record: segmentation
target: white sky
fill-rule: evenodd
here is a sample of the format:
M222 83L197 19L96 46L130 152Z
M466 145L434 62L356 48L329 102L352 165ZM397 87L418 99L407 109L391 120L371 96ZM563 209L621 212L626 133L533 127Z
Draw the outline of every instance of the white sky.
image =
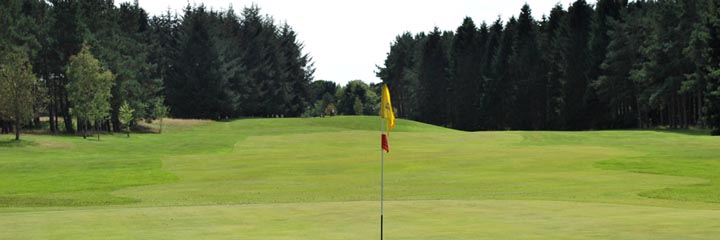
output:
M366 82L377 82L381 80L375 76L376 65L382 66L391 43L396 36L407 30L414 33L430 31L436 26L443 30L454 30L461 24L464 17L471 16L478 26L483 20L490 24L500 15L505 22L510 16L518 15L523 4L528 2L536 19L540 19L543 14L547 15L554 5L559 2L567 9L572 0L437 0L364 0L358 1L334 0L189 0L191 4L203 4L214 9L227 9L231 4L238 14L244 6L248 6L253 2L258 4L263 15L267 14L272 16L278 21L286 21L298 34L298 39L304 43L305 47L304 51L314 58L316 70L315 79L330 80L344 85L351 80L360 79ZM176 10L180 13L189 1L183 0L140 0L139 5L152 15L158 15L169 9ZM589 0L589 4L594 4L595 0ZM123 2L133 0L117 0Z

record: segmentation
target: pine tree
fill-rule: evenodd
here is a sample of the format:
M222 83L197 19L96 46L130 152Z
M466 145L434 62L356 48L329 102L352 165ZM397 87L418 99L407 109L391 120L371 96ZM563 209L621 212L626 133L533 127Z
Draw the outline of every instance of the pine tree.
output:
M154 100L154 102L160 101L164 106L165 97L169 96L174 89L169 88L166 86L176 84L177 79L176 70L179 67L173 64L179 55L180 47L179 42L181 33L179 30L179 19L168 11L160 16L156 16L150 19L148 38L150 39L148 55L148 60L152 65L150 76L151 79L160 79L165 87L160 92L161 97ZM155 119L157 115L153 114ZM153 108L154 111L158 108Z
M514 86L513 80L515 79L516 69L512 69L509 61L514 51L513 46L517 37L517 21L515 17L511 17L504 27L501 38L492 62L492 76L486 80L486 91L488 95L486 103L486 113L490 118L488 127L492 129L506 129L510 128L510 107L515 103Z
M647 39L642 43L641 51L644 61L634 77L635 80L646 86L640 93L640 100L654 111L654 116L658 125L666 125L672 128L686 127L685 108L686 94L681 92L681 85L687 74L693 74L692 61L683 54L683 50L689 43L691 27L697 19L693 1L674 2L668 1L661 1L656 3L655 7L651 10L649 22L650 29Z
M220 101L220 115L227 117L237 117L238 113L241 109L240 95L235 90L233 85L245 80L247 78L245 66L240 63L242 56L242 50L238 41L240 25L239 18L231 7L227 12L221 13L210 13L211 23L210 30L214 40L218 55L218 60L220 75L220 82L219 84L222 88L219 99Z
M523 69L522 71L518 71L513 75L509 84L510 90L509 96L514 96L514 102L510 102L505 109L510 112L509 122L513 129L540 129L544 128L543 122L537 119L544 119L546 95L544 78L540 78L540 54L538 46L537 33L537 22L532 18L530 6L526 4L522 7L517 24L517 35L513 47L514 51L509 60L510 68L515 69Z
M302 55L303 46L296 40L297 36L294 30L286 23L281 28L279 51L284 63L281 67L281 71L283 72L282 87L284 91L283 95L285 100L282 104L284 115L294 117L300 116L305 109L308 102L310 93L309 84L312 79L307 77L304 69L311 64L311 58L307 55Z
M136 118L147 118L150 114L150 105L153 100L161 96L163 87L162 77L153 75L154 67L150 61L150 25L147 13L139 7L137 1L133 3L122 3L117 11L116 30L113 38L102 40L108 42L103 49L106 54L99 57L103 62L107 62L110 70L116 74L116 83L113 88L112 111L111 122L115 131L120 131L119 108L126 100L133 110Z
M437 27L429 35L424 47L420 65L419 78L419 96L419 120L430 124L439 125L445 125L447 122L447 90L449 79L449 63L448 56L442 41L442 34Z
M476 104L481 97L481 70L480 66L482 57L480 51L479 42L479 33L477 28L471 18L466 17L461 26L457 29L451 53L453 62L452 67L452 78L450 84L449 98L452 115L452 124L453 128L464 130L473 130L478 128L477 115L478 106Z
M195 118L218 119L226 117L222 115L221 109L224 95L222 93L224 87L219 66L219 60L214 41L210 34L210 14L203 5L196 8L186 7L185 14L181 27L180 52L173 64L176 72L171 76L172 80L167 83L168 92L167 100L176 117L187 118Z
M583 0L578 0L569 7L568 13L561 26L561 31L558 43L563 46L562 55L563 61L560 66L562 73L561 77L562 81L562 91L561 116L564 122L561 125L568 129L586 129L590 127L590 122L586 99L589 82L586 73L591 64L590 60L590 54L588 46L593 9Z
M539 45L543 55L541 62L541 74L544 79L542 81L547 85L542 88L546 92L544 122L545 129L556 129L560 128L561 121L560 116L560 108L562 100L561 81L561 76L562 72L560 67L563 66L563 57L562 53L563 49L560 32L560 28L564 18L567 13L559 3L552 9L548 18L542 25L542 31Z
M486 42L483 46L484 50L482 58L482 63L481 70L482 74L481 85L482 92L480 94L482 95L476 104L478 107L479 115L478 119L481 129L497 129L498 123L497 124L496 114L492 114L500 107L496 105L497 103L497 95L493 92L496 88L495 83L496 85L497 74L494 68L495 67L494 62L503 33L503 29L502 20L498 18L490 27L488 30L488 37Z
M639 88L631 78L632 71L638 67L641 58L639 50L644 32L638 19L639 13L631 9L624 9L617 19L610 19L608 23L609 30L608 35L610 41L607 47L606 56L600 67L601 76L592 83L600 99L608 108L608 127L613 128L643 127L643 122L640 112L644 108L639 104L637 92Z
M591 66L593 67L588 70L588 77L595 80L600 73L600 67L606 56L606 50L611 40L609 34L609 30L612 22L618 20L621 11L627 4L627 0L599 0L595 5L595 13L593 17L591 34L590 39L589 46L591 53Z
M76 55L82 47L84 31L81 19L81 10L78 1L58 0L49 0L52 6L51 14L52 20L49 24L48 31L48 35L53 37L46 53L51 57L47 57L47 75L42 77L47 79L48 83L48 88L51 93L50 100L52 111L55 115L50 117L55 119L53 125L57 125L58 122L57 117L63 117L64 129L66 133L74 133L74 128L73 119L69 109L71 108L66 87L68 80L65 74L67 65L71 56Z
M377 75L384 83L388 85L390 92L393 97L393 103L397 110L398 117L412 118L415 111L414 90L417 89L417 75L415 71L417 63L418 40L411 33L407 32L397 36L394 42L392 43L383 67L378 67Z
M685 50L685 55L694 61L696 69L683 84L685 89L699 90L698 96L702 97L704 101L697 101L703 110L695 113L711 130L711 135L720 135L720 4L716 1L708 1L703 6L701 13L701 21L694 28L689 45Z

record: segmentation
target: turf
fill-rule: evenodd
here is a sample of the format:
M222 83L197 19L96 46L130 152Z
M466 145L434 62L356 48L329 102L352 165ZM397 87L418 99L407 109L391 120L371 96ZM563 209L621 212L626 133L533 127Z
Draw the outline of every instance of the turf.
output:
M0 136L0 227L0 239L198 239L365 239L377 236L379 186L379 121L377 117L336 117L301 119L249 119L224 122L190 121L168 121L163 134L105 135L98 141L69 136L25 135L21 143L10 142L11 136ZM396 239L713 239L720 234L720 171L720 139L702 135L699 131L485 132L460 132L401 119L390 135L390 154L386 155L386 238Z

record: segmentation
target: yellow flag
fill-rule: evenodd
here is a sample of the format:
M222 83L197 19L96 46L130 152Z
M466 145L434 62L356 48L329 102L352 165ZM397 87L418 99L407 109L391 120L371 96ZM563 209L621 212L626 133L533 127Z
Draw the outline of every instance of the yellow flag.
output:
M382 87L381 106L380 117L386 119L387 121L387 130L388 132L394 127L395 123L395 118L391 102L389 90L386 84L383 84Z

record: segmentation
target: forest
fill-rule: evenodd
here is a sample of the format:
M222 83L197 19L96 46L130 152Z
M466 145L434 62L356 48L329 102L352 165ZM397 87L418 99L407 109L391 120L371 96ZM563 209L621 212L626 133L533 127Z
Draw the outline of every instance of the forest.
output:
M305 112L314 71L312 58L303 52L303 44L296 39L297 33L286 23L279 23L270 16L262 15L258 5L246 7L238 14L231 7L225 10L211 10L202 5L189 5L179 13L169 11L159 16L151 16L135 2L116 5L113 0L90 1L68 0L10 0L0 2L0 79L0 115L2 132L10 132L23 126L27 128L47 128L54 133L72 133L89 127L106 131L122 131L121 108L126 103L136 119L155 119L167 112L177 118L223 119L243 117L297 117ZM83 81L88 70L95 70L100 81ZM80 63L72 62L75 56Z
M398 117L463 130L572 130L662 128L710 128L714 135L720 132L720 0L638 0L599 0L593 4L579 0L566 7L559 4L536 20L529 5L522 6L517 16L478 24L467 16L455 31L436 29L428 32L399 34L393 41L384 63L377 68L377 76L389 86ZM151 16L135 2L116 5L113 0L88 1L72 0L10 0L0 2L0 132L7 133L24 128L71 134L89 129L120 132L136 121L157 119L168 115L176 118L225 119L252 117L303 117L337 115L372 115L378 112L380 84L354 80L342 87L331 81L314 79L315 65L291 26L262 13L257 5L242 8L237 14L232 7L219 10L189 4L179 12L168 11L158 16Z
M426 33L402 33L393 42L383 66L378 67L377 76L389 85L399 117L465 130L566 130L705 127L715 129L712 134L720 134L720 116L720 0L669 0L647 1L599 0L593 5L583 0L577 0L566 8L559 4L540 19L534 19L529 5L522 6L520 13L506 20L498 19L491 23L482 22L478 25L468 16L455 31L434 30Z

